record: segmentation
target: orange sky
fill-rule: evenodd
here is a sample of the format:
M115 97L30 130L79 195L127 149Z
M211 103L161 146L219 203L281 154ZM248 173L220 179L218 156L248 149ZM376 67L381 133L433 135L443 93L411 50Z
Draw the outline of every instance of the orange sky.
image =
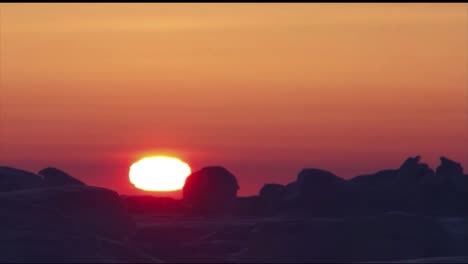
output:
M0 164L36 171L46 166L60 167L88 183L112 188L123 193L136 193L126 177L131 162L148 153L171 153L189 162L194 170L210 165L223 165L236 175L241 186L240 195L255 194L265 182L289 183L303 167L317 167L329 170L343 177L399 166L407 156L419 154L434 168L441 154L468 166L468 4L150 4L0 4Z

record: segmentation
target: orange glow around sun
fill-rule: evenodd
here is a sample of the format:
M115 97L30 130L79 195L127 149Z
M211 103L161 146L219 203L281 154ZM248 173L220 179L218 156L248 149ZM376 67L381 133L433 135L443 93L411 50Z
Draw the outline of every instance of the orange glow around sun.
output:
M144 158L132 164L129 171L129 178L131 183L138 188L147 191L173 191L182 189L185 183L186 178L190 175L191 170L188 164L174 157L160 156L153 156Z

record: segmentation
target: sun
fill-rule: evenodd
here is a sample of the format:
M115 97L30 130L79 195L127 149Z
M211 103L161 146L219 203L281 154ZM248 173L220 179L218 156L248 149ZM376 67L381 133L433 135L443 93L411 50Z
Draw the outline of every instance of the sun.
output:
M153 156L144 158L132 164L129 171L129 180L137 188L147 191L174 191L182 189L185 183L186 178L190 175L191 170L188 164L177 158L165 156Z

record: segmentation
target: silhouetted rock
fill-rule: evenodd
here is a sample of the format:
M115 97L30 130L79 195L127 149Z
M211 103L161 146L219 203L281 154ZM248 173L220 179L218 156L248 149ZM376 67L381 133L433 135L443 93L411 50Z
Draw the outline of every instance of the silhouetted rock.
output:
M0 262L159 262L159 257L170 262L257 262L357 262L396 261L466 255L468 244L468 221L460 216L468 216L468 179L459 163L443 157L435 173L416 156L408 158L398 169L389 169L359 176L347 181L327 171L318 169L304 169L297 176L297 180L287 185L266 184L257 196L237 197L238 184L234 175L222 167L208 167L190 174L183 189L183 200L162 197L140 196L120 196L113 191L85 185L58 169L50 168L40 171L40 175L6 167L0 167L0 227L2 242L0 246ZM190 213L216 214L227 212L250 217L209 218L182 214L188 208ZM51 177L53 184L46 183L46 177ZM130 216L127 210L138 214Z
M393 193L394 193L395 182L397 182L398 169L385 169L372 174L363 175L355 177L349 180L360 187L360 194L363 198L361 204L363 213L367 214L376 213L380 213L395 209Z
M135 226L130 216L123 205L118 194L113 191L101 188L79 185L59 186L61 187L34 188L0 193L0 232L2 236L2 243L0 243L0 262L48 262L88 262L92 263L125 262L158 262L160 261L143 253L126 240L133 234Z
M398 169L385 169L387 170L382 170L372 174L361 175L351 178L350 181L354 183L359 184L364 187L371 188L385 188L389 186L394 180L395 182L395 178L398 173Z
M434 178L435 172L426 164L420 162L420 156L413 157L409 157L400 167L393 183L389 185L389 188L381 190L385 202L383 208L387 207L387 211L393 210L397 211L414 212L420 213L429 210L428 206L425 202L427 195L431 193L430 187Z
M396 178L396 182L397 188L414 188L414 186L420 184L428 178L434 176L434 172L428 165L424 163L420 163L420 156L414 156L416 157L411 157L406 160L400 167L397 174Z
M129 215L118 194L114 191L102 188L87 186L80 186L76 185L51 188L41 188L10 192L0 193L0 198L6 205L10 204L19 208L37 208L44 212L46 218L42 222L43 228L58 229L63 226L70 230L74 229L111 238L119 238L127 236L133 232L134 224ZM34 214L28 216L30 209L17 210L18 214L12 214L8 215L11 210L3 211L3 218L7 217L15 217L24 213L21 217L25 223L31 225L29 222L39 223L38 219L34 219ZM58 222L54 219L67 218Z
M302 170L297 177L297 181L299 185L300 192L307 191L312 188L316 188L316 186L320 186L338 184L342 184L346 182L345 180L341 178L330 172L324 170L312 168L308 168Z
M434 176L434 171L426 164L420 162L420 156L408 157L398 169L385 169L372 174L361 175L352 178L350 181L364 187L386 192L389 191L393 192L408 188L412 189L416 186L425 181L429 177Z
M441 162L436 171L436 175L430 185L430 195L428 194L424 202L431 204L431 212L437 215L453 216L468 215L468 178L463 173L463 169L460 164L444 157L440 157Z
M34 188L44 187L44 183L41 178L37 175L26 171L13 168L9 167L0 167L0 192L20 190Z
M183 199L185 203L191 207L194 211L206 213L226 212L232 210L234 205L239 187L235 176L223 167L206 167L193 173L187 177L183 190Z
M259 216L263 214L265 210L265 206L263 202L261 200L260 196L251 196L247 197L239 197L236 199L235 210L234 209L235 215L242 216Z
M55 186L76 185L85 185L83 182L58 169L56 168L48 167L50 168L46 168L39 171L38 174L41 175L44 181L45 185L50 186Z
M458 163L449 159L445 157L440 157L440 164L437 168L436 170L436 174L438 177L449 178L450 180L457 181L464 178L463 169L460 163Z
M316 196L322 194L326 194L332 192L345 186L348 183L343 179L342 179L330 172L324 170L318 169L303 169L298 175L296 180L297 184L297 188L299 199L308 199Z
M293 181L285 186L285 201L293 201L298 199L299 197L299 186L297 182L298 181Z
M463 174L463 169L460 164L444 157L440 158L441 163L438 167L435 173L424 164L420 164L417 166L413 166L413 174L406 173L406 182L402 176L392 192L397 193L396 200L399 204L398 208L405 211L432 215L459 216L468 214L468 182Z
M122 196L122 200L128 209L130 213L141 213L166 214L183 214L185 209L181 201L170 197L165 197L143 196Z
M278 184L273 184L269 183L271 184L265 184L261 189L259 194L262 199L266 200L277 201L283 199L286 193L286 188L284 185Z
M416 156L407 158L400 167L399 170L401 172L413 172L418 168L420 161L421 157L418 155Z
M428 211L430 205L425 202L426 197L432 193L431 187L433 183L435 175L434 171L426 164L420 162L420 156L408 157L397 170L390 169L381 171L376 174L356 177L350 181L356 183L363 188L361 191L366 198L365 204L367 204L369 212L378 212L399 211L423 213Z
M22 170L17 169L8 167L0 167L0 191L11 191L28 189L35 188L40 188L57 186L74 185L84 185L84 183L77 179L58 169L54 168L47 168L40 171L39 170L39 174L36 174Z
M262 206L262 212L269 215L274 214L281 208L285 207L286 192L286 188L284 185L278 184L269 183L264 185L261 189L259 194Z
M358 184L361 188L360 193L366 197L362 204L367 206L367 213L395 211L401 211L431 215L447 215L455 216L468 214L468 180L463 174L463 169L459 163L450 160L441 156L441 163L435 172L426 164L420 162L420 156L415 156L405 160L398 170L384 170L374 174L359 176L352 179L349 181Z
M319 169L303 169L298 175L296 182L297 182L297 189L298 193L297 197L300 207L307 208L309 212L315 215L345 215L353 213L354 207L358 204L355 186L351 183L327 171Z

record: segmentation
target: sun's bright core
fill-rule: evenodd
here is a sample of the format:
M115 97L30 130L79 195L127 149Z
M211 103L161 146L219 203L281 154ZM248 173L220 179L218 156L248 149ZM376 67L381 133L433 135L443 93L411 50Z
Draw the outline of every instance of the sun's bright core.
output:
M137 188L148 191L173 191L182 189L185 183L186 178L190 175L191 170L188 164L176 158L164 156L156 156L152 157L148 157L140 160L131 165L129 172L129 178L131 183Z

